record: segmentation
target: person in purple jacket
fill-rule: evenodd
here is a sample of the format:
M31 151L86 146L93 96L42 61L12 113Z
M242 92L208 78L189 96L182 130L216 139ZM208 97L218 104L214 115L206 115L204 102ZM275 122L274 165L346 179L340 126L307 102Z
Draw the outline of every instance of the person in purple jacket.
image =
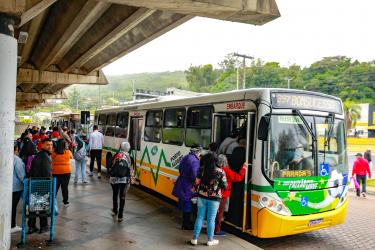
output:
M179 172L180 176L177 178L172 194L179 199L179 207L182 211L183 214L182 219L182 230L191 230L194 228L194 224L191 221L191 214L193 209L191 200L194 194L193 191L193 187L200 168L200 154L202 150L202 147L196 144L193 144L189 154L183 157L180 163L179 168Z

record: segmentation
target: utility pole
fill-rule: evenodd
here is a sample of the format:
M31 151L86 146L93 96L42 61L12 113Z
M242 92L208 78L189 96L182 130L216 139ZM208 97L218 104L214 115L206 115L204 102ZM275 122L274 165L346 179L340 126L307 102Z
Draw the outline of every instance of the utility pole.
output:
M98 90L99 97L97 98L99 98L98 102L98 106L97 109L100 109L101 107L101 89L99 84L98 88L99 86L99 92Z
M132 80L133 94L133 101L137 100L136 99L135 85L135 81L133 80Z
M245 89L246 85L246 68L245 70L246 64L246 59L248 59L253 60L254 58L254 57L247 55L240 54L236 53L232 54L237 57L242 57L243 59L242 65L243 67L243 78L242 89ZM237 88L238 90L239 80L239 74L237 70ZM237 69L238 71L238 68Z
M284 79L288 81L287 82L288 89L290 89L290 81L294 79L293 78L287 77Z

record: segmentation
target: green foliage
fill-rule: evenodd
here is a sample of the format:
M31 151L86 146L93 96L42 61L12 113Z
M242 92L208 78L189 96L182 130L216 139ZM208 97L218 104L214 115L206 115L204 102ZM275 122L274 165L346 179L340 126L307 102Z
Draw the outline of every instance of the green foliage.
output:
M345 117L345 121L347 132L352 128L355 127L356 123L360 117L361 112L360 107L360 106L355 103L355 102L348 99L343 103L344 107Z
M218 70L214 70L212 64L208 64L206 65L194 66L190 66L188 70L185 71L186 75L186 79L189 84L189 88L194 91L201 92L205 92L209 91L209 88L214 84L218 77L220 73Z

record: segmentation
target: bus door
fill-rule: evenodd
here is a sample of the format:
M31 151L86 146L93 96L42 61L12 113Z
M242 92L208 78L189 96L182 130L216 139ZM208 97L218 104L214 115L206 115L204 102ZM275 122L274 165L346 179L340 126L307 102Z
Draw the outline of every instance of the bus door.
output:
M246 139L246 148L240 147L234 149L232 155L228 155L228 161L231 168L238 173L244 163L247 165L247 169L245 177L242 182L232 183L232 188L228 209L226 216L226 222L244 231L245 231L251 228L251 221L250 208L251 196L250 187L251 173L253 149L254 128L255 120L255 112L248 112L245 114L234 114L234 120L235 128L240 128L241 132L240 137L241 140Z
M213 116L214 117L213 122L213 126L214 128L212 137L214 142L215 142L219 145L225 138L229 136L230 131L232 131L233 127L233 118L230 114L220 113L214 113Z
M143 123L143 118L137 117L131 117L130 125L129 138L129 142L131 146L132 155L134 159L134 170L138 172L137 159L139 162L141 155L140 151L141 149L141 139Z

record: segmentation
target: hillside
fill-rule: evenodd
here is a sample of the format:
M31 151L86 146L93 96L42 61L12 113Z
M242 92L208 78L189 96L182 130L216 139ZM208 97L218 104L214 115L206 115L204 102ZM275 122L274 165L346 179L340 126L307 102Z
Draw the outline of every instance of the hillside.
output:
M178 71L174 72L167 72L149 73L133 74L117 76L106 76L110 84L100 87L100 92L101 98L104 103L114 96L114 100L123 101L131 99L133 87L131 82L134 82L136 88L151 90L160 90L162 91L169 87L175 87L185 89L189 88L188 87L184 71ZM81 97L86 98L97 99L99 95L99 86L73 85L66 89L67 93L71 93L75 89L79 92Z

